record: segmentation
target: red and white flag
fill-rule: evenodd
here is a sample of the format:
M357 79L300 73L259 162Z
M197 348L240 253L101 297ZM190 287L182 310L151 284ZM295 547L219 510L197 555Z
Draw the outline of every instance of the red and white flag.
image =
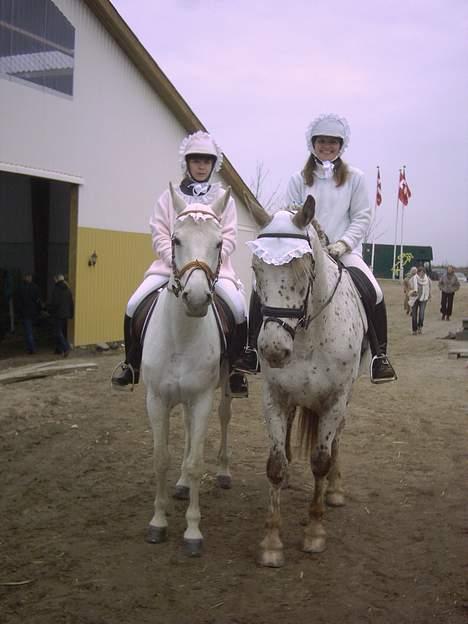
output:
M380 206L382 202L382 189L381 182L380 169L381 168L377 167L377 176L376 197L376 206Z
M404 206L408 206L408 202L411 197L411 192L406 180L405 167L400 172L399 186L399 190L398 195L399 199Z

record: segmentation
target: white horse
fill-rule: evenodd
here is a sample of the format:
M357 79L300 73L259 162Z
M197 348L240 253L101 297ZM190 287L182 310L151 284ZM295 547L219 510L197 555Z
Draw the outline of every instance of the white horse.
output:
M142 374L146 389L147 409L153 432L156 491L153 516L147 530L146 541L159 544L167 539L167 519L166 512L168 504L167 473L169 466L168 440L170 411L181 403L184 411L185 443L181 474L176 486L176 498L190 498L186 516L187 528L183 536L188 555L201 554L203 539L199 526L200 520L199 496L200 482L204 469L204 443L216 388L221 385L221 399L219 410L221 429L221 442L218 457L217 485L228 489L231 485L227 447L227 429L231 414L231 397L228 380L229 370L226 358L220 367L221 343L212 301L221 261L222 237L221 216L230 197L230 189L210 206L199 204L187 205L171 187L172 200L177 215L172 236L172 272L167 288L162 291L146 331L142 359Z
M283 210L271 217L259 206L250 206L253 216L262 229L256 241L249 243L253 253L253 265L258 293L262 304L263 323L258 342L259 353L263 378L263 408L270 439L270 450L267 466L267 475L270 482L270 507L266 522L266 535L261 543L259 560L262 565L276 567L284 564L283 545L281 539L280 495L282 486L287 483L291 429L297 406L301 417L300 428L302 441L309 454L312 471L315 478L315 488L303 541L303 551L312 553L323 552L326 544L326 536L322 521L325 497L329 505L340 506L345 503L338 461L339 436L344 424L353 383L358 376L362 359L361 351L366 328L365 314L350 277L326 252L314 227L308 227L314 217L315 201L310 195L296 214Z

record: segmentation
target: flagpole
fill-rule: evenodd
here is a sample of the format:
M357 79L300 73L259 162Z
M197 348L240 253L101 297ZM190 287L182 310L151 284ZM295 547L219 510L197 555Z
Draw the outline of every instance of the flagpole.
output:
M397 197L396 212L395 228L394 245L393 260L393 264L392 279L395 280L396 278L396 251L397 247L398 229L399 206L400 202L399 191L400 185L400 181L399 181ZM401 168L400 170L400 177L401 175Z
M377 216L377 194L379 191L379 186L378 188L380 176L379 166L377 166L377 186L374 204L374 209L372 229L372 236L371 259L371 265L370 267L373 274L374 272L375 250L375 234L376 236L375 228Z
M404 218L405 208L403 204L402 203L401 216L401 224L400 247L400 282L403 282L404 277L403 274L403 240ZM406 166L403 166L403 176L405 180L406 178L406 173L405 175Z

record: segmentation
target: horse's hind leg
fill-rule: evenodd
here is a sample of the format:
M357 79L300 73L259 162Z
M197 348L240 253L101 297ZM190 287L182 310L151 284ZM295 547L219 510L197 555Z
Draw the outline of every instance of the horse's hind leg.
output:
M149 389L147 395L147 409L153 432L154 458L154 463L156 487L156 494L154 504L154 514L147 529L146 540L151 543L159 543L167 540L167 522L166 511L168 502L167 485L167 473L169 466L168 437L169 433L169 410L159 397L155 396Z
M327 487L327 478L332 462L331 451L332 443L342 422L345 407L340 404L334 406L331 410L320 415L317 436L311 456L311 466L315 481L314 495L309 508L309 521L304 533L303 551L315 553L322 552L326 549L326 532L322 522L325 509L325 494Z
M228 381L228 371L227 367L221 371L222 378L221 389L221 399L218 412L221 428L221 435L220 446L218 454L218 468L216 476L218 486L224 489L230 489L232 486L232 480L229 465L228 436L228 428L231 417L231 403L232 399L227 387Z
M334 507L345 506L345 498L341 475L339 460L340 431L337 431L335 438L332 444L331 453L331 463L327 478L328 482L328 485L325 497L327 505Z

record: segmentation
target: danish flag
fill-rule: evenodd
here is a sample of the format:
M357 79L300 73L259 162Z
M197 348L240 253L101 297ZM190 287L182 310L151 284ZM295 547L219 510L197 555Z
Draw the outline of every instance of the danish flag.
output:
M399 190L398 195L399 199L404 206L408 206L408 202L411 197L411 192L406 180L405 167L400 171L399 186Z
M376 206L380 206L382 202L382 189L381 182L380 169L381 168L377 167L377 177L376 198Z

